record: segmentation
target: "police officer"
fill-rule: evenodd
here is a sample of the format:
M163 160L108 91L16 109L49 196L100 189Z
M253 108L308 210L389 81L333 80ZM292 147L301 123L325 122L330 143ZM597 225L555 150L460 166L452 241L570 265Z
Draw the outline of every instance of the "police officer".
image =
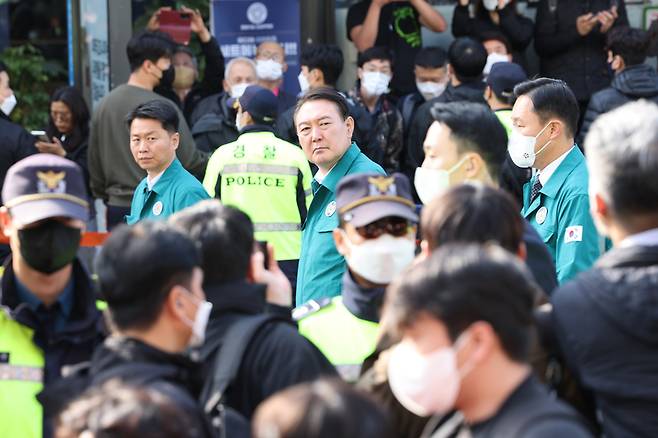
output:
M509 142L509 154L516 165L523 168L533 167L536 171L535 175L524 187L522 215L536 228L555 260L558 281L562 283L589 268L602 252L604 246L591 217L588 196L588 172L584 156L574 142L579 112L578 103L573 93L563 81L545 78L534 79L515 86L514 93L517 99L512 112L513 129Z
M66 368L89 360L94 349L102 340L104 331L101 315L97 308L90 278L76 257L89 211L86 186L81 169L71 161L51 154L38 154L21 160L9 169L3 188L2 195L5 205L0 209L0 221L4 235L9 238L13 255L5 262L0 297L0 435L10 437L38 437L51 435L46 418L53 414L37 400L36 395L60 378Z
M248 214L254 223L256 240L272 242L277 260L292 284L296 283L297 270L301 249L301 224L305 221L312 197L311 186L311 170L303 151L298 147L275 136L273 127L277 114L277 99L271 91L258 85L250 85L239 99L232 101L237 108L237 119L240 135L237 140L220 147L210 158L203 185L211 196L221 199L224 204L235 206Z
M161 100L151 100L136 107L127 117L130 133L130 148L137 165L147 172L147 176L141 181L135 190L131 204L130 215L126 217L126 222L131 225L145 218L163 219L180 210L208 197L201 183L184 168L176 156L176 151L179 145L180 137L178 132L179 116L172 104Z
M300 332L314 343L334 365L345 380L355 381L359 374L362 363L375 350L380 312L386 286L411 263L414 257L417 217L408 179L403 174L397 173L388 177L376 174L361 173L343 178L337 188L336 204L341 225L332 232L337 249L346 259L348 268L342 278L342 296L311 301L293 311L293 317L298 320Z

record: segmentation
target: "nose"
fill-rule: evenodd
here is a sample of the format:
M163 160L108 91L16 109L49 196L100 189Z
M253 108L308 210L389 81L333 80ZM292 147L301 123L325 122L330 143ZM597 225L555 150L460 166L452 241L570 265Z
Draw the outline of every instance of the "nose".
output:
M315 126L311 128L311 140L314 142L320 141L323 137L322 136L322 132L319 126Z

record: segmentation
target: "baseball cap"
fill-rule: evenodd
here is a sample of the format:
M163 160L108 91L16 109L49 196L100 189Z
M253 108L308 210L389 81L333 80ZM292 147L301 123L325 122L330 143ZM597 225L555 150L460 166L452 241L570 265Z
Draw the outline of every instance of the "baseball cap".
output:
M235 107L238 100L243 111L247 112L258 122L263 122L267 124L272 124L276 120L278 109L278 104L276 96L268 89L258 85L250 85L245 90L243 94L238 98L231 98L227 101L229 105Z
M377 174L360 173L344 177L337 186L336 207L342 219L356 227L361 227L385 217L401 217L418 223L418 216L415 211L415 205L412 198L410 182L405 175L398 173L388 176Z
M513 90L516 85L527 80L527 75L521 66L515 63L509 62L498 62L493 65L489 74L486 80L487 85L489 85L498 97L510 98L513 94Z
M28 224L52 217L65 217L87 221L89 216L89 205L86 186L81 168L75 163L67 159L51 154L38 153L19 161L10 167L5 178L2 193L3 205L9 209L13 221L19 224Z

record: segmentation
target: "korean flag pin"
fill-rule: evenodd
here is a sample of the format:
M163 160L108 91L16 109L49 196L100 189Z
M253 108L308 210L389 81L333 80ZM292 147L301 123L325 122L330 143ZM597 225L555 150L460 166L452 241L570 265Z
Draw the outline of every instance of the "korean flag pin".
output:
M547 209L546 207L542 207L537 211L536 215L536 219L537 223L541 225L542 224L545 222L547 215Z
M327 206L325 210L325 215L328 217L330 217L335 213L336 209L336 203L335 201L331 201Z
M162 213L163 209L163 203L160 201L158 201L153 205L152 212L154 216L158 216Z

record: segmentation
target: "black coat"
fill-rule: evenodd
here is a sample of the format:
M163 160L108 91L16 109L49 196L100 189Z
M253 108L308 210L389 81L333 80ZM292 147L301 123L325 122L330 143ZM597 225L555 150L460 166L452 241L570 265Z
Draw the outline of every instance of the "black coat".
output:
M614 109L626 103L640 99L648 99L658 104L658 74L653 67L645 64L641 64L628 67L615 76L610 86L594 94L590 100L578 138L578 144L583 147L583 142L592 124L598 116Z
M227 102L229 98L228 93L222 92L203 99L198 105L191 117L194 124L191 129L192 134L197 148L205 152L212 152L222 145L233 142L238 138L239 134L235 123L236 119L236 111L228 106Z
M333 377L337 373L331 364L314 345L300 334L292 323L288 324L284 321L272 321L266 328L255 335L246 351L236 379L226 392L227 404L249 419L258 405L272 394L295 384L310 381L323 376ZM264 286L251 284L242 281L221 285L204 285L207 299L214 304L206 334L207 339L215 339L222 336L234 322L246 316L263 313L266 309ZM202 350L203 360L208 366L204 374L211 377L216 350L210 352Z
M591 391L597 406L604 435L609 437L658 436L658 327L658 246L615 248L601 257L594 267L558 289L552 296L554 331L566 363L576 376L585 390Z
M36 139L20 126L12 122L4 113L0 111L0 194L1 192L5 177L8 170L13 164L22 159L38 152L35 146Z
M595 14L601 11L610 9L613 2L609 0L557 0L557 7L553 12L548 5L556 0L540 0L537 10L535 30L535 49L541 60L540 69L543 76L563 80L570 86L578 101L583 102L588 100L593 93L609 85L611 78L607 64L607 55L605 49L605 41L606 35L601 32L598 23L587 36L583 37L577 32L576 22L577 17L591 12ZM624 1L614 1L618 6L618 17L613 26L629 26Z

